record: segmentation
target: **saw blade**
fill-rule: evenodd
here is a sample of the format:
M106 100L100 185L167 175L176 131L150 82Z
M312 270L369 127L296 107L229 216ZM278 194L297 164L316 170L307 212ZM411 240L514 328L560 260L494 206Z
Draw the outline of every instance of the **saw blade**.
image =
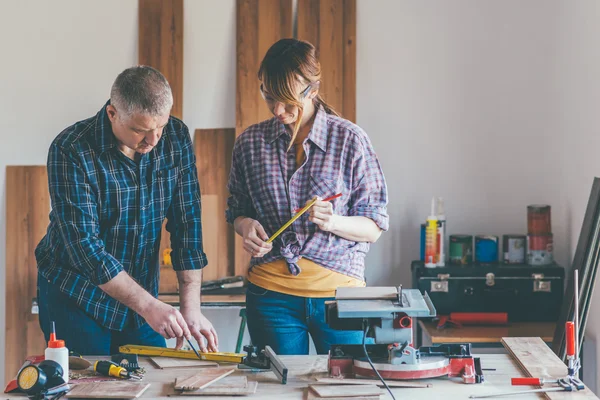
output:
M385 362L374 362L373 365L379 373L384 379L395 379L399 380L422 379L444 376L449 373L449 359L444 357L429 357L421 359L417 364L402 364L396 365ZM367 360L365 359L354 359L354 373L359 376L372 377L376 376Z

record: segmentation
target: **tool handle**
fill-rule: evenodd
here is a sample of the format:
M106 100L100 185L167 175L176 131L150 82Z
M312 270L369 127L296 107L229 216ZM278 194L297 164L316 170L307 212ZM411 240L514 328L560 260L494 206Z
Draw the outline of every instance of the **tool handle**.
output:
M543 380L539 378L533 378L529 377L525 378L526 377L522 377L518 378L512 378L510 383L514 386L519 385L526 385L539 386L543 384Z
M575 355L575 335L574 322L570 321L567 321L566 324L565 328L566 336L566 342L567 356L572 357L576 356Z

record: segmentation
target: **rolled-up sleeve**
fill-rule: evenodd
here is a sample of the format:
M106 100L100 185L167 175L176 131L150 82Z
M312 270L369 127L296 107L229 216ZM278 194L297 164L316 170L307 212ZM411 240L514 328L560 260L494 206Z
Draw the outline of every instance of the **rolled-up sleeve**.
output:
M183 142L181 165L176 188L173 194L171 205L167 211L167 223L166 228L171 236L171 257L173 269L177 271L186 270L195 270L204 268L209 263L203 249L201 219L201 195L192 143L188 130L184 127L182 134Z
M53 143L50 149L47 166L48 170L49 189L53 211L60 234L65 244L69 259L75 269L97 286L106 283L123 270L122 264L106 251L104 242L99 238L100 225L98 215L98 199L74 150L64 149Z
M243 170L243 153L241 153L241 142L242 136L235 143L232 156L232 162L228 184L228 188L230 195L227 201L226 219L229 224L233 224L236 219L241 216L253 218L256 218L256 213L249 195L245 177Z
M354 182L349 203L348 216L361 216L369 218L375 222L379 228L386 232L389 228L389 216L387 212L388 197L386 181L379 161L371 144L366 135L364 135L355 142L354 160L352 173Z

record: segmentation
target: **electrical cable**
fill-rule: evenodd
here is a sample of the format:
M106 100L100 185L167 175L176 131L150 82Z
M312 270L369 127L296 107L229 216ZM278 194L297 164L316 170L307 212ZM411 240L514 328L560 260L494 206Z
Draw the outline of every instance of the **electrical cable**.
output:
M364 353L367 360L372 369L376 375L383 384L391 396L393 400L396 400L394 395L389 387L385 381L381 376L373 364L367 351L366 346L366 340L368 329L368 325L367 320L363 320L363 325L364 327L362 344Z

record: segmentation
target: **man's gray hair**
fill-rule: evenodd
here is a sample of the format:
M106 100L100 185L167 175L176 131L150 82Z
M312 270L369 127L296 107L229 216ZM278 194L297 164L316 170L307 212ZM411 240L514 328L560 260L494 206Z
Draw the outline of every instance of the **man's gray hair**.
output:
M161 72L149 66L136 66L127 69L120 73L112 86L110 98L111 104L119 111L130 117L134 114L139 113L154 116L169 114L173 104L173 98L171 89L168 82Z

